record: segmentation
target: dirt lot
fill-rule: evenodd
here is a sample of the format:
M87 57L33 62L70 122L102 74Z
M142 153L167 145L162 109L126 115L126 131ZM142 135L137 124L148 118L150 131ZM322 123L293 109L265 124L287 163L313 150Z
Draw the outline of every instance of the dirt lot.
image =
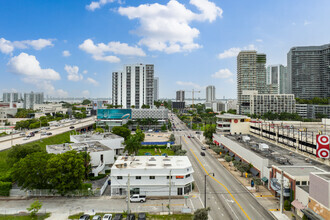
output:
M148 142L164 142L169 140L170 134L171 133L165 132L166 133L161 132L157 133L156 132L152 132L150 133L146 133L145 136L145 140L143 141Z

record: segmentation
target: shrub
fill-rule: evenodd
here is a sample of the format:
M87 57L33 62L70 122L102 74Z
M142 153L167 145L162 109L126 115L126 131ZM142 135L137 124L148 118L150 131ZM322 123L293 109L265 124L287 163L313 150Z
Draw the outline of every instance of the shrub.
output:
M291 205L289 200L285 200L284 203L284 208L286 211L290 211L291 209Z
M198 209L194 212L194 220L208 220L208 211L210 211L210 207L206 208Z
M92 177L92 176L87 179L94 181L92 180L98 180L103 178L107 175L105 174L99 174L98 176Z
M225 162L229 162L232 161L232 157L228 155L227 155L223 158L227 161Z
M10 182L1 182L0 180L0 196L9 196L10 192L10 190L12 187L12 183Z
M105 174L110 174L111 172L111 170L105 170Z

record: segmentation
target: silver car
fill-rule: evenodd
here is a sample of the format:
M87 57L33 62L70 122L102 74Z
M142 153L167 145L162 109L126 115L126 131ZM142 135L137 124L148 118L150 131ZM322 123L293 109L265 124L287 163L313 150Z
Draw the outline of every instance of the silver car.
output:
M101 220L101 216L100 215L96 215L91 219L94 220Z

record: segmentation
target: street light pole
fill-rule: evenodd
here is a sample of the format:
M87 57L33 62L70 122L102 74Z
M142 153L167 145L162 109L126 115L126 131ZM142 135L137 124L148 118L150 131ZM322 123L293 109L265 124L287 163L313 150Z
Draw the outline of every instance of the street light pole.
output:
M215 174L214 173L207 173L209 174L205 174L204 177L204 184L205 182L204 186L204 190L205 194L204 199L204 208L207 208L206 203L207 205L206 201L207 202L206 196L207 198L206 186L206 182L207 176L210 176L208 175L212 174L214 178Z

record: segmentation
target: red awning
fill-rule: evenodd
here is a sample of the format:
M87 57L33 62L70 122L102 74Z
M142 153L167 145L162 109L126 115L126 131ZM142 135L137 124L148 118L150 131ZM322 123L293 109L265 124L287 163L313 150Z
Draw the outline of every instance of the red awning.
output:
M295 200L291 203L293 206L299 210L305 209L307 207L305 206L300 202L296 199L297 200Z

